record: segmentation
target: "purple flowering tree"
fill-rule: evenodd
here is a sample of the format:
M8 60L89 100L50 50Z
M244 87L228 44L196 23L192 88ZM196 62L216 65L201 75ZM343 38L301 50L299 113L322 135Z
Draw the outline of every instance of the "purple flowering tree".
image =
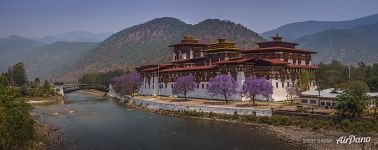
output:
M301 91L300 87L296 84L292 84L292 85L286 87L287 95L291 102L292 105L293 103L293 97L296 96L300 96L301 92Z
M264 77L258 78L257 77L253 75L245 80L243 84L242 90L241 92L242 96L245 96L249 98L253 101L253 105L255 106L255 97L258 95L260 95L268 99L273 93L273 87Z
M131 96L134 96L135 92L139 87L141 78L141 75L139 73L135 72L133 73L132 73L128 75L127 74L128 82L128 88L131 93Z
M195 91L194 90L196 86L195 77L191 75L186 75L188 76L182 76L178 78L177 79L173 86L172 94L183 94L185 98L185 100L187 100L187 96L188 92L193 91Z
M231 75L219 75L214 78L209 80L209 85L207 88L207 94L213 97L218 96L223 96L227 104L228 102L228 97L230 97L238 92L237 89L238 86L234 79Z
M110 83L115 91L116 93L120 93L122 88L122 86L121 81L123 77L113 77L110 82Z
M134 96L135 91L138 89L140 82L141 77L139 73L133 73L119 77L115 77L111 79L111 83L113 87L116 92L121 94L122 95L129 95Z

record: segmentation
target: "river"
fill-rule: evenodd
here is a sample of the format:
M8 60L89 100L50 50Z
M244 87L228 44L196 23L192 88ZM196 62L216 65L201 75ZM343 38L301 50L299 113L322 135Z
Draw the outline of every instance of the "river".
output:
M35 106L33 110L37 115L39 120L50 124L60 129L64 134L67 149L89 150L116 149L142 150L146 149L161 150L184 150L203 149L208 150L212 149L217 150L231 150L254 149L262 150L275 149L288 149L293 150L302 148L288 144L288 143L271 135L268 135L253 126L234 123L206 120L176 117L166 116L149 112L127 108L126 106L117 104L116 100L98 97L77 92L66 95L68 101L64 104L56 104L40 106Z

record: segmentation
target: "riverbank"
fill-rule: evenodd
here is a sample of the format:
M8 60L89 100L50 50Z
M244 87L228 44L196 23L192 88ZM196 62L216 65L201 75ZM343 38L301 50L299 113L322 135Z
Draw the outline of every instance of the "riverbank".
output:
M79 92L86 94L92 95L100 97L104 97L106 94L106 92L104 92L92 89L87 89L89 90L80 90Z
M148 105L139 103L135 103L135 99L130 101L130 98L114 97L122 100L119 101L123 103L129 107L149 111L166 115L184 117L189 117L193 118L214 120L245 124L252 125L257 127L266 133L280 138L281 139L286 141L291 144L298 145L303 145L309 149L332 149L336 150L340 149L374 149L378 148L378 134L376 133L353 134L346 132L334 129L335 130L325 130L317 128L311 128L311 123L318 123L315 121L311 122L311 121L306 122L306 118L292 118L284 116L262 117L257 117L253 115L224 114L219 114L211 112L206 112L185 110L181 110L175 111L175 109L157 109ZM360 144L337 144L336 140L343 136L348 137L351 135L360 136L367 136L371 138L370 143ZM147 100L151 101L151 97L147 97L143 100ZM296 126L290 125L284 122L291 122ZM301 125L306 125L307 122L308 126L299 127ZM296 121L301 122L297 124L292 122L295 122ZM139 100L143 97L138 97ZM302 123L300 120L304 120ZM294 121L290 119L295 119Z
M63 138L63 134L59 129L48 124L43 123L37 120L35 120L34 125L34 131L33 138L29 140L23 145L17 148L20 149L30 149L37 150L56 149L65 149L65 146Z
M49 96L47 97L26 97L25 99L26 103L33 105L38 104L49 104L58 103L64 101L64 97L62 96Z

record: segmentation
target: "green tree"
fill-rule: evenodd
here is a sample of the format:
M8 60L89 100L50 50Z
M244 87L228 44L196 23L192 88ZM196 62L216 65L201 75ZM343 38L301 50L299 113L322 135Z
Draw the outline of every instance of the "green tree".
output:
M371 90L371 91L376 92L378 92L378 75L374 75L376 76L372 76L366 79L366 81Z
M311 82L312 81L314 80L314 76L308 72L301 72L300 75L298 82L298 85L301 90L301 91L305 91L309 90Z
M336 99L337 103L337 109L339 113L343 116L346 115L350 117L360 116L370 99L370 97L366 94L369 90L369 88L366 83L365 83L361 81L357 81L353 82L350 88L346 90L340 95L338 95Z
M35 78L34 82L37 88L38 87L40 86L40 80L37 76L37 78Z
M34 120L30 117L29 112L31 109L30 105L26 104L22 99L18 98L16 93L6 87L7 86L0 85L0 149L8 150L9 149L16 149L15 147L23 144L27 140L32 138L34 130L33 126Z
M46 80L44 80L43 90L44 89L46 91L50 91L50 83Z
M26 72L24 66L24 64L22 63L17 63L17 64L13 66L8 70L8 74L11 82L15 84L17 86L21 86L25 85L27 81L27 77Z
M1 75L0 76L0 85L4 86L5 87L9 86L8 85L8 80L5 76Z
M336 87L334 86L338 83L340 83L341 76L341 72L337 70L332 70L334 69L326 71L326 79L328 83L328 86L331 87Z

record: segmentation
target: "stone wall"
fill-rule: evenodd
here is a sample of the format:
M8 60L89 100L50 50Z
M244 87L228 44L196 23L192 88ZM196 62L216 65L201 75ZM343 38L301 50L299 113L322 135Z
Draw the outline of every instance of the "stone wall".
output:
M113 92L109 92L108 95L110 97L116 98L120 100L125 102L127 100L128 103L136 104L137 105L141 105L150 109L156 110L160 110L179 111L188 111L205 112L209 113L210 112L221 114L225 114L232 115L236 113L236 114L241 115L251 115L256 114L256 116L269 116L273 115L271 109L261 108L248 108L226 107L220 107L201 105L191 106L187 106L176 104L163 103L131 97L122 97L117 94Z

